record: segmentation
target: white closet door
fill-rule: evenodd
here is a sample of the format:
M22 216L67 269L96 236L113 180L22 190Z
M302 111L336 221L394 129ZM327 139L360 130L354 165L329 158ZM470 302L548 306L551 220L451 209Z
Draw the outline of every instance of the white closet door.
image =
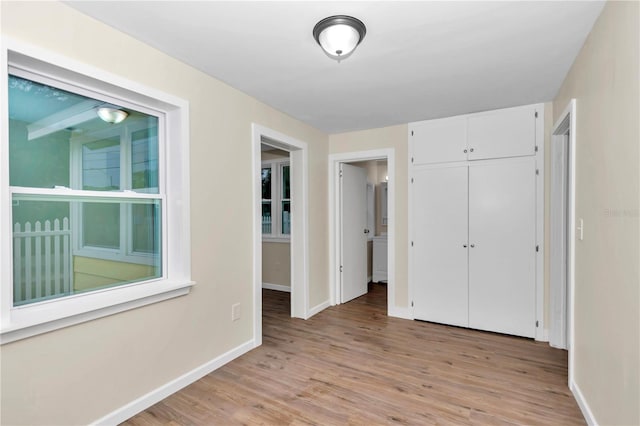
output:
M465 161L467 158L467 126L466 117L455 117L451 118L439 119L412 123L409 126L410 141L412 141L412 148L413 164L416 165L458 161Z
M535 133L536 121L535 117L536 107L531 105L522 107L510 108L473 115L468 118L468 134L469 160L535 155Z
M535 328L535 188L535 158L529 158L494 161L471 165L469 171L469 327L479 329L534 338Z
M412 277L414 296L414 318L417 319L467 327L468 323L468 287L467 206L468 166L463 166L433 168L414 172L412 220L414 225L412 239Z

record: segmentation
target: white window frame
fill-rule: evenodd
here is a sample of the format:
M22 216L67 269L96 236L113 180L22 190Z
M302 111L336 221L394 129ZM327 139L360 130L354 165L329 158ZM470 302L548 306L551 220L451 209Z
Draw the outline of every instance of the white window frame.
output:
M290 233L285 235L282 231L282 202L292 200L283 198L283 174L282 169L286 166L290 166L290 162L289 158L284 158L261 161L261 168L271 167L271 202L272 232L269 234L262 233L262 239L266 242L290 242Z
M192 285L190 266L189 179L189 104L184 100L46 50L8 38L3 38L0 61L3 71L0 75L0 124L0 236L0 344L6 343L175 297L188 294ZM161 143L159 155L160 189L159 194L75 190L67 188L46 189L34 188L10 188L9 183L8 84L9 64L13 67L37 74L61 83L83 88L100 95L102 100L115 99L116 104L130 103L136 109L144 108L155 111L165 117L165 141ZM162 278L123 285L15 307L13 303L12 203L11 198L13 192L24 194L50 195L55 198L61 195L75 197L89 194L105 198L160 199L162 207Z

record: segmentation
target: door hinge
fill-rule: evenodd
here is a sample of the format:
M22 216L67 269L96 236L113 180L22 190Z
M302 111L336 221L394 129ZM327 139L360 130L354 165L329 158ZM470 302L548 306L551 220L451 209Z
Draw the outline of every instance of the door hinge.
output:
M536 175L539 175L539 169L536 169Z
M535 118L538 118L538 113L536 110L535 114Z
M539 252L539 245L536 245L536 252Z
M339 177L342 178L343 177L343 173L342 169L339 173Z
M414 303L412 300L411 305L411 307L414 307Z
M536 328L539 327L539 321L535 321L537 322L535 324Z
M538 152L538 147L536 144L535 148L535 152Z
M412 137L414 135L414 131L412 129L411 134Z
M414 243L412 240L411 242L411 247L415 246L414 245Z
M412 176L411 181L411 183L414 183L414 179Z
M340 270L341 274L343 271L343 267L344 266L340 265Z
M414 161L414 157L411 157L411 163L415 162Z

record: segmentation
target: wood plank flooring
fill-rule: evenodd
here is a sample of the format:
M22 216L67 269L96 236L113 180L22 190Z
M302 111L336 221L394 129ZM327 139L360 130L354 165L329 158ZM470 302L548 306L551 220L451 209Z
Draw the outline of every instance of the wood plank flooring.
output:
M419 425L442 424L505 425L518 424L579 425L586 424L567 386L567 353L531 340L428 323L386 317L386 286L373 283L368 294L349 303L330 308L306 321L289 318L289 294L263 289L263 345L212 373L125 422L129 426L170 425L369 425L388 424Z

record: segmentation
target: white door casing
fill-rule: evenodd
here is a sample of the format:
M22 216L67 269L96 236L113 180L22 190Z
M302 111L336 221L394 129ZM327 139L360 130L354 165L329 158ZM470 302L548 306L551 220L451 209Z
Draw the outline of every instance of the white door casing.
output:
M411 189L413 193L413 219L412 251L414 270L414 318L424 320L466 327L468 326L468 244L467 206L468 168L465 164L425 169L414 172Z
M534 156L514 159L486 161L471 164L469 168L469 326L473 328L528 337L535 337L536 265L536 168Z
M367 292L367 234L367 200L366 196L367 190L366 169L342 163L340 169L341 173L340 188L340 196L341 234L341 294L341 304L363 295Z

